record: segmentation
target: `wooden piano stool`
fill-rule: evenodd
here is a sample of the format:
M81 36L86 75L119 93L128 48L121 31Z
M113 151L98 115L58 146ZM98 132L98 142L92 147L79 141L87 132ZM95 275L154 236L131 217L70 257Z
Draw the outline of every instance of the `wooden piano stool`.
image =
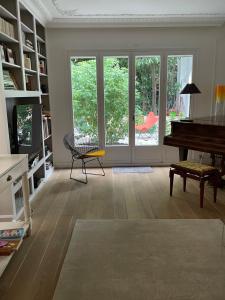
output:
M170 183L170 196L172 196L173 188L174 174L176 174L180 175L183 179L183 190L185 193L186 189L186 179L189 178L200 181L200 207L203 208L204 192L204 185L206 181L211 181L209 182L213 185L214 191L214 202L216 202L217 192L217 188L220 176L219 175L219 170L214 167L199 163L185 160L187 161L181 161L177 163L171 165L170 172L169 171Z

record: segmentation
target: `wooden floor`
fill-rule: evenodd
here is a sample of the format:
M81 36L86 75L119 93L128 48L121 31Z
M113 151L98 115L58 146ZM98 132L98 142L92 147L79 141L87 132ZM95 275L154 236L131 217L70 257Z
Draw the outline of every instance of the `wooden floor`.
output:
M48 300L52 299L53 294L75 222L78 218L83 219L111 219L115 218L128 219L157 218L218 218L225 219L225 190L219 190L217 204L213 203L212 187L206 186L204 209L199 208L199 191L197 183L191 180L187 181L187 193L182 193L182 183L180 177L175 177L174 190L174 196L169 198L169 187L168 168L154 168L154 172L147 174L113 174L111 169L106 169L106 177L89 176L89 183L84 185L68 179L69 175L69 170L57 170L37 196L32 204L33 214L33 235L26 239L20 249L14 256L0 280L0 300Z

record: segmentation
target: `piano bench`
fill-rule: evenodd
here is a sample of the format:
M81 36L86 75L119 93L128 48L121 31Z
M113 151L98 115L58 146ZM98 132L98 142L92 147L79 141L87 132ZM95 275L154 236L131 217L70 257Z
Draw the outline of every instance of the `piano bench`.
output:
M209 182L213 185L214 191L214 202L216 202L217 192L217 187L219 182L219 178L220 178L218 169L214 167L203 164L190 161L181 161L179 162L171 165L170 172L169 171L170 183L170 196L172 196L173 188L174 174L176 174L180 175L183 179L183 190L185 193L186 189L186 179L189 178L200 181L200 207L203 208L204 192L204 187L205 181L211 181Z

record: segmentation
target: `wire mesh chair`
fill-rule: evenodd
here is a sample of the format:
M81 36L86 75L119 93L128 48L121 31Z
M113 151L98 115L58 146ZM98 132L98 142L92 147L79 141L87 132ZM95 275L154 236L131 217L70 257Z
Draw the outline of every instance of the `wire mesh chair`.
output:
M75 142L75 138L73 133L69 133L64 136L63 141L64 145L71 153L72 157L72 161L70 173L70 179L86 184L88 183L87 174L92 175L106 176L102 165L100 161L100 158L104 157L105 153L105 150L100 149L99 147L87 145L78 145L76 146ZM82 164L82 172L85 176L85 180L80 180L73 177L72 176L74 165L75 160L81 160ZM102 174L91 173L87 173L86 164L95 160L97 160L100 167L102 171Z

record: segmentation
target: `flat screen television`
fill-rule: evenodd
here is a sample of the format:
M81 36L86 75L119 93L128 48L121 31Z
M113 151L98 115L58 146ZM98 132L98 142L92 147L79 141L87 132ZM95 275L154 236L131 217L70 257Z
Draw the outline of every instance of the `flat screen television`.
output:
M36 155L42 151L42 106L39 104L17 104L13 106L12 115L12 124L10 124L9 128L11 132L10 145L11 143L11 152L18 154L28 154L30 160L32 160Z

